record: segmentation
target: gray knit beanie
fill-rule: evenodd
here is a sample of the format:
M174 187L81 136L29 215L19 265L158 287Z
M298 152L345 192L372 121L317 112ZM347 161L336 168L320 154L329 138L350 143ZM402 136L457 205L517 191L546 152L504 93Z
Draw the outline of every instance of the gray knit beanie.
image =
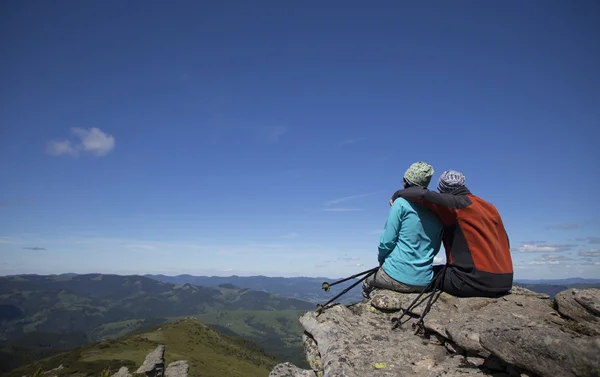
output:
M448 170L443 173L439 179L438 186L438 191L441 193L449 193L465 185L466 180L465 175L457 171L452 170Z

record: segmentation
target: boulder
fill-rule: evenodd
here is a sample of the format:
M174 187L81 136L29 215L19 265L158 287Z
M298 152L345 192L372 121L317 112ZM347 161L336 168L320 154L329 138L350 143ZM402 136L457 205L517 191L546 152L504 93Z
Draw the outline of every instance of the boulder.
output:
M562 315L574 321L572 324L581 332L586 332L590 335L600 335L600 290L596 289L568 289L557 294L555 298L555 302L558 312Z

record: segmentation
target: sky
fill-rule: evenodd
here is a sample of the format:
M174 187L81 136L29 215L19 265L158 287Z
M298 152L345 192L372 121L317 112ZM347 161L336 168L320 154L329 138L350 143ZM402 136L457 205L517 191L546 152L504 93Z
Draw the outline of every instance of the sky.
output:
M79 273L310 276L342 277L377 266L377 245L389 210L388 199L401 186L403 173L412 162L426 161L436 169L430 188L435 189L440 174L449 168L465 173L470 191L497 206L510 236L516 279L584 277L600 279L600 152L600 3L593 1L434 1L430 2L286 1L71 1L13 0L0 3L0 179L0 274L37 273Z

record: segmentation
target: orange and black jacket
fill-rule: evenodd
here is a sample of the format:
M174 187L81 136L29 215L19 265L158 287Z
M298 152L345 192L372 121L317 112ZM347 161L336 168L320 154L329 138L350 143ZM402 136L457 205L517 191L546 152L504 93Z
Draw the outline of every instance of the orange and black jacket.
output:
M472 290L494 294L506 293L511 289L513 281L513 268L509 240L501 217L495 206L474 195L465 187L460 188L451 193L443 194L431 191L421 187L412 186L406 189L397 191L392 198L392 201L399 197L422 204L437 214L444 224L444 232L443 241L447 259L447 266L452 269L453 274Z

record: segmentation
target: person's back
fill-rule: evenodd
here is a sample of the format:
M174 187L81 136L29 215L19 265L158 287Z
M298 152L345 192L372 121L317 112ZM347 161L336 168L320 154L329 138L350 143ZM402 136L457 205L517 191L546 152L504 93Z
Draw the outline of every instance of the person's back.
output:
M449 265L456 266L467 284L476 291L495 293L502 293L511 289L513 280L513 270L508 237L501 217L494 205L475 195L469 193L465 195L470 199L471 204L457 210L457 220L458 226L464 235L464 238L455 236L451 246Z
M433 213L423 206L401 199L391 204L384 230L380 238L378 253L379 269L363 281L363 297L369 297L371 291L376 288L388 289L400 292L421 292L433 279L433 259L440 249L443 230L442 223ZM430 181L434 171L432 166L424 162L416 162L409 167L402 178L404 187L416 186L426 188Z
M383 257L389 254L383 261L382 268L388 275L398 281L415 286L427 286L433 278L433 259L440 250L443 230L442 223L435 214L420 204L412 203L404 199L399 199L394 202L389 216L398 216L400 228L386 227L381 237L379 246L381 263Z
M508 236L501 217L494 205L471 193L465 185L465 178L463 174L455 171L446 171L440 178L438 193L424 189L412 188L396 192L392 199L405 198L412 202L421 203L434 212L443 220L445 229L443 239L447 257L447 263L441 289L453 295L464 297L493 297L507 293L511 289L513 280L513 267Z

